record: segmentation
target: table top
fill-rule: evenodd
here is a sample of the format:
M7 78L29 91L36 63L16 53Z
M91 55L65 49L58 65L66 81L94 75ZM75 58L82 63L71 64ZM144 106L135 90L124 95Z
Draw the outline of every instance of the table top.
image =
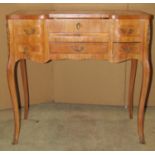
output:
M7 15L6 18L9 19L46 19L63 18L93 18L110 19L149 19L153 18L153 15L150 14L142 11L132 10L129 11L125 10L113 10L95 11L66 11L68 10L64 11L44 10L40 10L36 11L32 10L33 11L24 10L20 10L18 11L17 11Z

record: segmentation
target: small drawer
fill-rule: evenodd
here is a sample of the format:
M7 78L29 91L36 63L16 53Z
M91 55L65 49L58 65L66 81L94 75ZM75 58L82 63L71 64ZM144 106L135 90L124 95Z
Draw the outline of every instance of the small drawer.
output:
M19 44L18 46L17 44L17 50L19 53L23 53L25 55L33 53L41 53L43 50L41 45L40 44L28 45L23 44Z
M113 55L114 59L118 59L125 58L123 59L128 58L137 58L142 56L142 44L140 43L114 43L113 46Z
M30 37L26 36L20 35L22 36L15 37L15 39L16 43L23 44L34 44L38 42L42 42L43 40L41 35L33 36L28 36Z
M109 32L109 21L104 19L105 20L101 19L50 19L52 20L47 20L47 23L48 31L54 33L96 33L105 32Z
M106 43L55 43L51 42L49 43L50 49L50 53L62 53L77 54L95 53L103 53L108 52L108 44Z
M122 20L115 21L114 28L115 26L114 31L114 41L117 42L141 42L143 38L142 35L143 26L143 22L142 21L132 20L124 20L126 19Z
M43 32L42 31L43 22L39 20L15 20L14 23L14 30L15 34L21 36L19 35L30 36L35 35L39 35Z
M39 27L31 26L27 26L25 27L18 27L15 29L17 33L15 34L20 35L28 36L37 35L41 34L41 28Z

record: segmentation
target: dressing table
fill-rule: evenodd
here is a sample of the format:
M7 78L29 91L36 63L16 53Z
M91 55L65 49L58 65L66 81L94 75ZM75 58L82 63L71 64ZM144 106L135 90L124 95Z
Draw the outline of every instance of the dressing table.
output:
M131 68L129 85L128 104L129 117L133 118L133 96L137 65L138 60L141 64L143 69L141 93L138 111L138 134L140 143L145 143L144 134L144 118L145 104L151 75L149 47L150 39L150 23L152 19L152 15L139 11L118 11L113 11L18 11L7 15L7 24L9 48L9 55L7 71L9 88L12 101L14 116L14 138L13 143L17 145L20 131L20 116L19 112L15 76L16 72L15 71L17 62L20 64L23 86L25 102L24 110L25 108L25 120L28 116L29 98L27 74L26 69L26 60L31 60L40 63L45 63L51 60L62 60L69 59L76 60L87 59L104 60L113 63L118 63L129 60L131 61Z

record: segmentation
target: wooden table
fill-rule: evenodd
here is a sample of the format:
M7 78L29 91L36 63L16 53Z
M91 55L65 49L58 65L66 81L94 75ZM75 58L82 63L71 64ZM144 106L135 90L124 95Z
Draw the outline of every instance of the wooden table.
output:
M27 119L28 115L29 100L28 87L26 68L26 59L28 59L40 63L45 63L51 60L73 59L75 60L88 59L105 60L113 63L117 63L129 60L131 60L131 69L129 85L128 104L128 109L130 118L133 118L133 95L137 64L138 59L141 63L143 68L143 77L139 107L138 116L138 131L140 143L144 143L144 118L145 104L151 75L149 50L150 36L150 23L152 19L152 15L138 11L118 11L113 11L41 11L20 11L7 15L8 38L9 42L9 56L7 72L8 76L8 81L14 114L15 126L13 144L18 143L20 128L20 118L18 104L18 100L16 88L15 75L16 63L19 62L21 69L25 101L25 119Z

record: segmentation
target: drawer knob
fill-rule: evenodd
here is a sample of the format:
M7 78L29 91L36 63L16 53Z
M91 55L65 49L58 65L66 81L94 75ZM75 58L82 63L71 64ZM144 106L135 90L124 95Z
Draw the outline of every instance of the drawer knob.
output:
M77 30L79 30L81 26L80 22L79 24L78 22L76 25Z
M24 29L24 31L26 35L30 35L35 34L35 29L33 28L29 28L31 29Z
M128 29L127 35L128 34L129 35L133 34L134 30L132 28Z
M126 29L127 28L121 28L120 31L122 34L129 35L133 34L134 30L135 29L130 28Z
M80 52L84 50L84 47L82 46L72 46L72 49L77 52Z

